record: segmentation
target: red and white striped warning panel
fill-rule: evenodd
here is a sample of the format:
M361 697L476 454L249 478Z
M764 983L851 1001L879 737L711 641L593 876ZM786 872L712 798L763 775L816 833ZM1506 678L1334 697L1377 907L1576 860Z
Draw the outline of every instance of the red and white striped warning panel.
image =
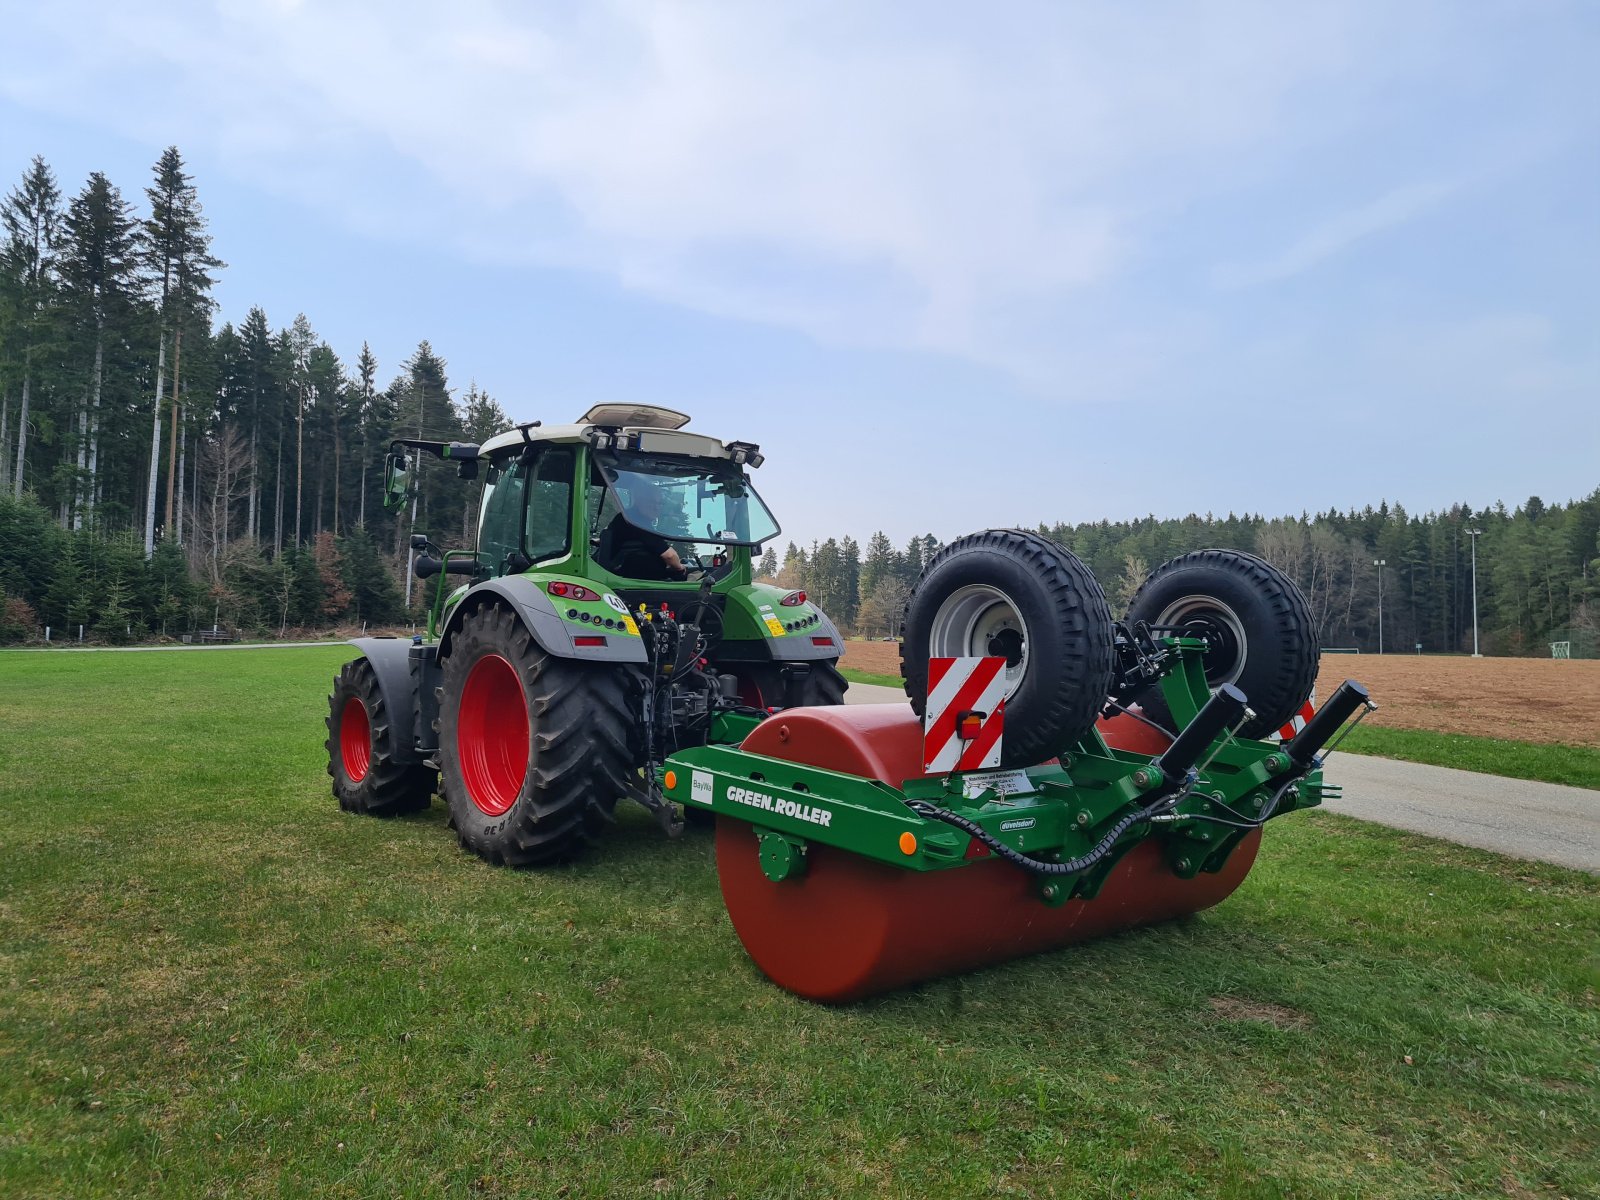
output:
M1298 712L1284 725L1280 729L1279 733L1282 740L1290 740L1302 730L1315 713L1315 691L1303 705Z
M924 717L924 769L930 772L962 771L996 767L1000 762L1006 683L1004 673L1005 659L1001 657L930 658L928 694Z

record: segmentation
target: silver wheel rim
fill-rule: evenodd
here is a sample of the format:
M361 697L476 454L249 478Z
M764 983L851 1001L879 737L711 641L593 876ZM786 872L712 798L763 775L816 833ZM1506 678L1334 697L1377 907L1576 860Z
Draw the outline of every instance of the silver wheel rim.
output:
M1029 637L1026 624L1013 601L1001 590L985 584L971 584L956 590L940 605L931 622L929 645L929 657L972 657L1003 656L1009 659L1004 671L1007 698L1016 692L1027 673Z
M1223 628L1237 649L1231 668L1226 674L1206 670L1207 680L1213 687L1234 683L1238 680L1245 664L1247 643L1242 622L1233 609L1216 597L1207 595L1190 595L1179 598L1166 606L1151 624L1160 627L1179 627L1198 619Z

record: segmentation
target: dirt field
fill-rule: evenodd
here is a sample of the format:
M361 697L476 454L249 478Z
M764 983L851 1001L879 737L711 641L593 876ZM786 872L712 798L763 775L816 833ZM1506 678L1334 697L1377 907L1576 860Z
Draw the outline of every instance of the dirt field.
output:
M1600 661L1488 658L1482 659L1393 655L1325 655L1317 687L1319 698L1328 696L1346 678L1354 678L1368 686L1380 708L1367 722L1390 727L1600 747ZM897 643L848 641L843 666L894 676L900 674Z

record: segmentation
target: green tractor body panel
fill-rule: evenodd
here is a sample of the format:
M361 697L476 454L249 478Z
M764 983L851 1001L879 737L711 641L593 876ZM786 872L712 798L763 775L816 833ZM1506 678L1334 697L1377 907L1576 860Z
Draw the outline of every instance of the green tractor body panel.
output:
M631 578L599 561L600 525L611 510L606 504L605 451L597 449L589 427L576 426L492 440L470 457L474 468L488 468L476 550L446 552L430 608L428 637L446 647L466 616L478 603L503 602L512 605L545 652L586 661L645 662L638 624L640 612L692 613L713 624L716 658L731 664L836 660L844 649L838 629L810 602L783 604L792 591L752 580L752 546L735 544L717 547L717 562L703 564L697 579ZM469 585L452 586L447 577L469 567L489 577ZM663 449L720 450L724 444L696 436L693 441ZM703 576L711 576L709 614L701 609ZM394 471L402 486L415 475L403 466ZM450 446L454 457L463 458L460 446ZM704 461L725 462L719 453ZM692 435L671 434L681 442Z

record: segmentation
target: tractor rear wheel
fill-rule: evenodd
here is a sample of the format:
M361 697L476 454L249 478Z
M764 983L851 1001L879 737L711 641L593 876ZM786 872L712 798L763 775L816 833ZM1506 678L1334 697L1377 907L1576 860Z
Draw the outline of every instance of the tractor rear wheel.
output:
M495 605L468 614L442 661L443 693L440 715L440 757L443 793L461 846L494 864L533 867L566 860L582 852L614 819L614 808L635 768L630 678L622 666L576 662L547 654L511 612Z
M1239 729L1241 737L1266 738L1292 718L1311 695L1319 666L1320 648L1309 606L1293 581L1265 560L1240 551L1208 549L1188 553L1158 567L1135 593L1126 617L1129 624L1144 620L1158 633L1206 638L1208 648L1203 660L1207 683L1213 688L1230 683L1243 690L1256 716ZM1164 724L1171 718L1158 688L1139 699L1150 718Z
M1001 762L1006 766L1032 766L1062 751L1092 728L1110 690L1114 648L1113 625L1105 595L1089 569L1066 548L1030 532L1001 529L969 534L947 545L932 558L915 585L906 604L900 660L907 693L918 716L925 714L930 657L1005 657L1007 686Z
M428 809L437 781L437 773L419 763L401 763L394 761L391 737L395 732L374 671L368 659L361 657L346 664L335 679L329 702L327 753L333 793L344 811L384 817L410 813Z

